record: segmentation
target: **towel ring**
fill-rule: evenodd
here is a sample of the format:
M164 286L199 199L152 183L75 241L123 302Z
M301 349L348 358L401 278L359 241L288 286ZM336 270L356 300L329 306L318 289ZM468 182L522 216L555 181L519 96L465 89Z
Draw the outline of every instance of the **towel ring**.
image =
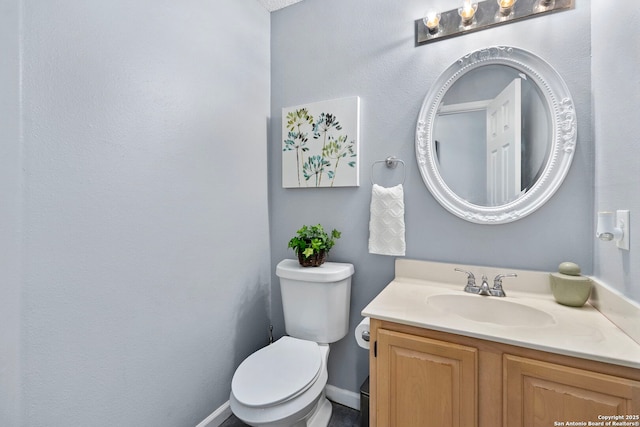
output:
M390 169L394 169L397 167L398 163L402 164L403 168L403 174L402 185L404 185L406 177L406 166L404 161L393 156L390 156L386 158L387 159L374 161L371 167L370 181L372 185L375 184L373 178L374 171L374 167L376 164L383 163Z

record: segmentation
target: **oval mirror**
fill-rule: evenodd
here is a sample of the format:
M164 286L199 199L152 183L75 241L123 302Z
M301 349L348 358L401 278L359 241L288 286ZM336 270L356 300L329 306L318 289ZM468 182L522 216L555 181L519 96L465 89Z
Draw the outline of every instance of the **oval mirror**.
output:
M571 164L577 136L577 126L572 98L562 78L548 63L531 53L515 47L497 46L476 51L459 59L441 74L425 98L419 115L416 132L416 154L421 175L427 187L440 204L455 215L472 222L486 224L497 224L515 221L533 212L545 203L561 185Z

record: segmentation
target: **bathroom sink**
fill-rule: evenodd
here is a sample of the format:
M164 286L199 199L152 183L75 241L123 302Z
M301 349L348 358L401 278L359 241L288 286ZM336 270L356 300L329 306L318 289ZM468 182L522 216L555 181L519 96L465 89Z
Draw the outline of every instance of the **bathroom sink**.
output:
M472 321L507 326L533 326L537 327L555 324L555 320L550 314L532 307L495 297L459 294L441 294L428 297L427 304L438 309L448 312Z

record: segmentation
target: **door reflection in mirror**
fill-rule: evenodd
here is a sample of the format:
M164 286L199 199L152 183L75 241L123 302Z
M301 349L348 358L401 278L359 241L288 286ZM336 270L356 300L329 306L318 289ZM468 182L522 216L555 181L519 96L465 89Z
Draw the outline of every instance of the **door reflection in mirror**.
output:
M544 99L536 85L530 82L526 75L511 67L504 65L487 65L468 72L452 85L442 99L434 124L433 140L437 141L438 169L445 183L457 195L470 203L481 206L500 206L515 200L535 183L546 165L552 144L551 121Z

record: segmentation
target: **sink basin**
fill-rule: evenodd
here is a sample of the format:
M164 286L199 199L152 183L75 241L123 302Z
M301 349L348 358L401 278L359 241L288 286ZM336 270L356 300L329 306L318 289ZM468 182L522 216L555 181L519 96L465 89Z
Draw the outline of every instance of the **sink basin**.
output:
M550 314L532 307L495 297L488 297L475 295L441 294L428 297L427 304L433 307L456 315L472 321L488 323L505 326L528 326L537 327L555 324L555 320Z

